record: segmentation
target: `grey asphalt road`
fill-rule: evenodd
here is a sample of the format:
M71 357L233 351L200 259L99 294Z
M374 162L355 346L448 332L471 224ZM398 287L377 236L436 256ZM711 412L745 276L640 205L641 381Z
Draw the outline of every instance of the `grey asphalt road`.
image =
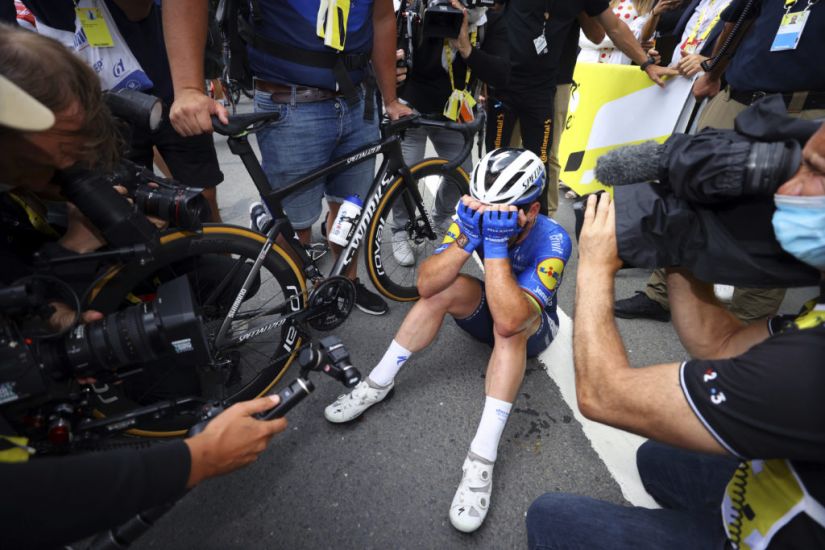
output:
M459 533L448 523L448 508L461 475L461 466L483 408L483 377L490 350L473 341L448 320L434 344L408 361L398 378L394 398L377 406L350 425L332 425L323 418L323 410L344 388L321 374L313 378L317 390L289 414L289 430L275 439L266 453L252 467L198 486L134 546L140 549L163 548L225 549L229 548L442 549L462 548L503 549L526 547L525 513L532 500L547 491L573 492L625 504L620 489L591 446L557 388L538 361L529 361L525 381L504 434L495 470L491 512L481 530L469 535ZM336 331L350 350L354 364L365 376L382 355L410 305L392 303L390 314L377 318L357 311ZM617 321L634 366L681 360L686 356L670 324L647 321ZM230 154L223 138L215 137L226 180L218 189L223 219L246 226L248 204L255 198L255 189L238 159ZM648 273L642 270L624 270L618 276L616 297L623 298L642 288ZM560 305L572 318L577 264L575 250L560 290ZM572 233L573 219L570 200L562 199L558 220ZM790 292L785 307L796 308L807 293L803 291Z

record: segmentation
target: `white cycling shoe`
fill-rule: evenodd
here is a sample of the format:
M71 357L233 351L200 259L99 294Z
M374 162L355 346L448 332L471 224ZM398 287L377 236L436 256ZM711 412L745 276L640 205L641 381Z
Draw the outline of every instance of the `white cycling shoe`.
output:
M368 382L368 379L364 379L348 394L341 395L331 404L325 408L324 415L327 420L334 423L344 423L355 419L371 406L385 399L390 393L394 386L394 382L382 388L375 387Z
M469 451L463 465L463 476L453 499L449 513L451 524L460 531L467 533L477 530L483 522L489 509L492 489L492 475L494 463L487 460Z

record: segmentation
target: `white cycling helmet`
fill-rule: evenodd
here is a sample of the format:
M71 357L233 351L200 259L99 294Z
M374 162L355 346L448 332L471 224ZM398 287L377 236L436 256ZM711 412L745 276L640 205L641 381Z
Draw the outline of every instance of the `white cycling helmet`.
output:
M516 148L500 148L489 152L479 161L473 172L470 184L470 193L472 197L486 204L524 205L539 200L546 178L544 165L537 155L528 150Z

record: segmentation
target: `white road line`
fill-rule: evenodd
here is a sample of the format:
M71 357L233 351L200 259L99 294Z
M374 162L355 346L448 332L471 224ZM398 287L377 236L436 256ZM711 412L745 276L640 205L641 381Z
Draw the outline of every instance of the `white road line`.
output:
M635 462L636 449L646 440L636 435L588 420L581 415L576 400L572 342L573 320L559 308L557 310L560 322L560 329L552 344L538 357L550 377L558 386L564 399L581 425L584 433L597 453L619 485L626 500L634 505L655 508L659 507L643 488Z

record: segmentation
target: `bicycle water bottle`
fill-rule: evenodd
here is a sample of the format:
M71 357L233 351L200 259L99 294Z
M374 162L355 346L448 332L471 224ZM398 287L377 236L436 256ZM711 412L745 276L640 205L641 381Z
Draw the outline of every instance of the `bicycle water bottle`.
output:
M328 237L330 241L341 246L346 246L354 222L360 214L363 204L358 195L350 195L341 205Z

